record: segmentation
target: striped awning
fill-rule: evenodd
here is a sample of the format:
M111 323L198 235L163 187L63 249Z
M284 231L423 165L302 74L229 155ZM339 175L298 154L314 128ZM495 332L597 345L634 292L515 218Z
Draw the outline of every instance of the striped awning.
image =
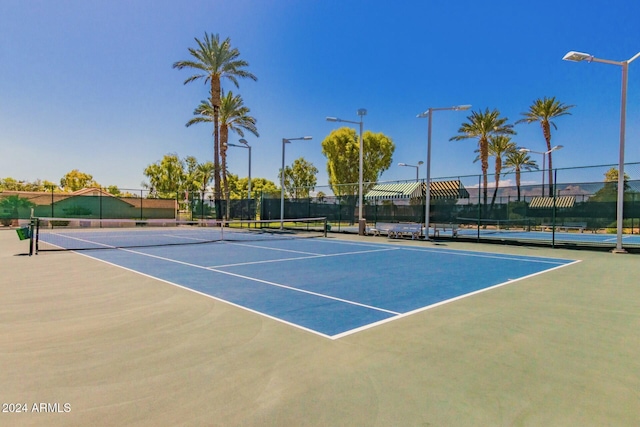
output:
M365 196L365 199L381 200L418 198L423 197L423 190L421 182L413 182L411 183L376 184Z
M410 183L377 184L365 195L365 199L372 200L406 199L415 198L423 198L425 195L426 184L422 182L413 182ZM468 198L469 194L459 180L453 181L432 181L430 188L430 199L451 199Z
M554 197L533 197L529 204L529 208L533 209L554 208ZM570 208L574 206L575 202L575 196L560 196L555 198L555 204L556 208Z
M430 188L430 199L452 199L469 198L469 194L462 184L460 180L454 180L450 181L431 181ZM423 192L426 187L423 183Z

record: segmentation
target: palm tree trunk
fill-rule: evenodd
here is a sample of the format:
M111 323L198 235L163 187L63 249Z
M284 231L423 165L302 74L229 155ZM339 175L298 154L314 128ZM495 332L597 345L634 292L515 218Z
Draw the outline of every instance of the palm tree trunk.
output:
M496 158L495 171L495 186L492 198L491 205L491 210L494 210L493 209L497 195L498 190L501 171L501 159L498 155Z
M483 210L486 214L486 209L488 197L488 141L484 138L480 140L480 151L482 168L483 182L483 203L484 205Z
M223 123L220 127L220 151L221 163L222 185L223 194L226 201L226 207L227 214L229 211L230 203L228 186L226 157L228 138L228 129L227 125Z
M221 165L222 185L223 195L226 197L228 190L227 169L226 162L226 158L228 138L228 127L223 123L220 127L220 149Z
M220 178L220 159L219 152L220 154L219 141L219 115L221 92L220 82L219 78L211 78L211 101L214 111L214 196L216 207L216 218L221 220L222 216L220 200L222 199L221 195Z
M552 198L554 189L553 175L552 171L553 169L552 164L551 141L551 137L550 126L547 121L543 121L541 124L543 130L543 134L546 142L548 154L547 153L548 159L548 176L549 190L548 195Z

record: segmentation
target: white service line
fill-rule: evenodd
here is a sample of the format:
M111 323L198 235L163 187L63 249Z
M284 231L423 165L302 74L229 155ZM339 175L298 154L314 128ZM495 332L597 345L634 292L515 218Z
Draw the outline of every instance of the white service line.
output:
M162 260L197 268L215 272L252 281L286 289L315 296L349 304L395 315L399 315L400 313L348 300L297 288L277 283L251 277L212 268L204 267L199 265L155 255L148 254L141 252L128 249L119 249L119 250Z
M278 259L270 260L252 261L239 263L220 265L206 267L211 269L227 267L250 265L255 264L259 264L280 262L293 261L305 259L322 258L326 257L347 256L357 254L392 251L398 250L401 248L383 248L385 249L369 250L357 251L341 253L331 254L316 254L308 256L297 257ZM269 250L273 248L263 248Z
M322 255L313 252L309 252L294 250L278 248L264 247L265 246L254 245L243 243L234 242L228 241L226 241L223 243L238 246L242 246L263 249L277 251L296 253L304 254L309 255Z

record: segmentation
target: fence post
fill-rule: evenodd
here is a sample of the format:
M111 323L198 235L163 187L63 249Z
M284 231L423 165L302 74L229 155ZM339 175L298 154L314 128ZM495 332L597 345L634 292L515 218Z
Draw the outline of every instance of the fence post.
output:
M556 219L556 195L555 186L552 186L553 190L552 196L553 198L552 219L552 248L555 248L555 241ZM554 174L554 183L557 179L557 169L555 169Z
M480 228L482 211L481 200L482 202L481 195L482 190L481 185L481 175L478 175L478 184L479 182L478 189L478 213L477 234L477 240L480 241Z

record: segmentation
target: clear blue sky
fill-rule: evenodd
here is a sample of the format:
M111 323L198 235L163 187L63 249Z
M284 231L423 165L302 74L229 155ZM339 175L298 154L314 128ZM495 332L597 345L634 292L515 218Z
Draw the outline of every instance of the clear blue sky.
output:
M318 184L327 184L326 161L319 144L337 124L324 121L327 115L357 121L356 109L366 107L365 129L389 135L397 144L392 167L382 175L382 180L412 179L415 170L396 166L398 162L415 163L426 158L427 121L415 116L430 107L472 104L474 110L497 108L514 123L536 98L555 96L564 103L576 105L571 116L559 117L552 142L566 147L554 154L554 167L618 163L621 67L602 64L573 63L560 60L568 50L584 51L605 59L627 60L640 51L639 0L542 0L534 2L460 0L456 1L244 0L175 1L75 0L0 0L0 176L31 181L38 179L56 181L73 168L92 174L100 184L140 189L145 167L169 153L192 155L202 162L212 159L212 130L206 125L185 127L199 101L207 97L207 87L201 82L182 85L191 72L172 69L174 61L190 59L187 49L207 32L230 38L259 81L240 81L240 92L257 121L261 137L246 136L253 148L253 176L277 181L283 137L314 136L312 141L299 141L287 146L287 165L302 155L319 169ZM476 141L449 142L469 112L442 111L434 114L432 177L480 174L480 163L473 163ZM629 67L626 161L640 161L640 59ZM518 145L541 151L546 147L538 124L516 126ZM229 171L246 177L247 150L230 149ZM237 91L228 81L224 87Z

